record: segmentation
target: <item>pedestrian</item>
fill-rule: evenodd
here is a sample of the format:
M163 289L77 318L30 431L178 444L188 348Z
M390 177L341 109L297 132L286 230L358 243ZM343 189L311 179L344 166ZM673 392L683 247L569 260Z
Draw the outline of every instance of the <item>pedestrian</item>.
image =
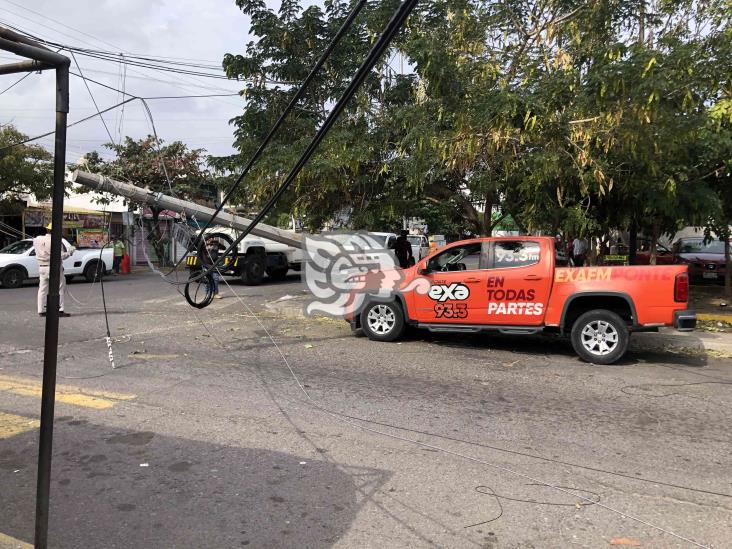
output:
M407 236L408 232L406 230L402 230L400 236L397 237L394 249L395 254L400 264L401 268L407 268L414 264L414 260L412 248Z
M213 238L208 238L206 242L203 255L202 262L204 270L210 269L215 265L219 258L219 244L217 239ZM218 266L211 271L213 283L214 299L223 299L219 292L219 287L220 275L219 275Z
M120 267L124 256L125 255L126 247L124 243L118 236L114 236L112 241L114 253L113 260L113 270L115 275L119 275L120 271Z
M574 266L579 267L584 266L586 258L588 247L587 241L583 238L578 237L573 240L572 246Z
M46 309L49 286L51 251L51 233L52 225L50 222L46 228L47 232L43 235L35 237L33 241L34 250L39 266L39 286L37 298L37 307L39 316L46 317ZM73 254L75 250L74 246L66 250L62 243L61 255L59 295L59 317L68 317L71 315L64 311L64 304L66 281L62 262Z

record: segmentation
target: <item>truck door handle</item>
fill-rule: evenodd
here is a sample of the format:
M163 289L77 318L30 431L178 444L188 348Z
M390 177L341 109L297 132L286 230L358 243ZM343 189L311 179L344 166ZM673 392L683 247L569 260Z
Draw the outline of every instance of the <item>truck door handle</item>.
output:
M543 278L537 275L527 275L524 279L524 280L529 281L537 281L542 279Z
M480 281L480 279L479 278L471 277L464 279L465 284L466 283L479 283Z

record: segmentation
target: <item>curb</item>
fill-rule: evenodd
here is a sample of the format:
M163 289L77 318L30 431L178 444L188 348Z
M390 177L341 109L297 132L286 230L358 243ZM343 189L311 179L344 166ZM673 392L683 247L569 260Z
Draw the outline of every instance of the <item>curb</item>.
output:
M724 323L732 324L732 314L710 313L697 313L697 319L701 321L726 322Z

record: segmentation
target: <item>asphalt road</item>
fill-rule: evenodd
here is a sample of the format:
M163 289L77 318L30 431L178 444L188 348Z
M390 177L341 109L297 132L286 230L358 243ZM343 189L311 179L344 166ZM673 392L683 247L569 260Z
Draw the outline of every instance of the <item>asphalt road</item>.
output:
M412 335L401 343L383 344L352 336L345 322L285 319L264 311L263 302L303 291L298 279L256 287L223 288L226 297L201 312L189 308L177 292L153 274L112 278L105 284L116 369L109 368L99 286L72 282L66 308L73 315L61 321L49 545L56 548L221 547L474 547L487 548L601 547L638 542L646 547L730 546L732 531L731 360L633 351L620 365L599 367L579 362L566 343L538 338L467 337ZM35 314L35 286L0 293L0 548L32 543L44 321Z

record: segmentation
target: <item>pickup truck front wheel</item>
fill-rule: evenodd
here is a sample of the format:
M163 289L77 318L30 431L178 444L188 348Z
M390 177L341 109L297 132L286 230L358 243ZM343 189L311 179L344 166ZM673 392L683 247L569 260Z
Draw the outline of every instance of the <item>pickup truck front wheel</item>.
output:
M17 288L21 286L25 278L25 273L22 269L18 268L8 268L2 275L2 285L7 288Z
M93 282L97 281L101 279L104 273L104 264L98 261L92 261L84 268L83 275L87 282Z
M377 341L393 341L399 338L404 331L405 327L404 316L401 308L399 304L395 302L374 302L366 306L361 313L361 325L363 332L369 339Z
M623 319L614 312L599 309L588 311L580 316L573 325L571 333L572 346L579 357L587 362L597 364L611 364L622 358L626 353L629 342L629 331Z

